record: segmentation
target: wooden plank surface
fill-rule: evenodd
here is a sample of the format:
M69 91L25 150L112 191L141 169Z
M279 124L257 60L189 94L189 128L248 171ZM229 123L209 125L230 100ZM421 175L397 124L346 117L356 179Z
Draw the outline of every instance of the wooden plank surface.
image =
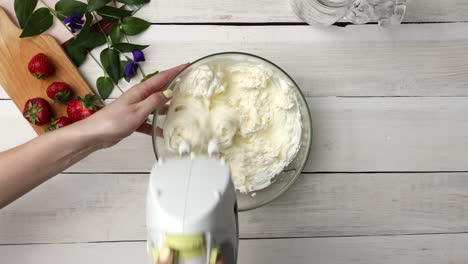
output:
M307 98L311 110L313 122L313 141L311 157L305 169L306 172L326 171L331 172L392 171L468 171L468 162L465 154L468 147L468 116L462 113L468 112L468 97L348 97L344 98L324 97ZM149 172L155 160L150 136L135 134L124 140L114 147L109 149L98 151L68 170L68 172ZM0 151L13 147L34 137L27 123L9 100L0 100L0 120L9 125L0 130Z
M50 99L46 94L46 90L49 85L54 82L66 82L71 88L73 92L73 96L81 96L83 99L85 95L93 92L88 84L57 41L51 35L43 35L26 38L19 38L21 30L13 24L3 9L0 7L0 82L8 93L15 103L19 111L23 111L25 105L28 100L32 98L40 97L45 99L50 103L53 113L52 117L56 119L67 114L67 107L61 104L54 104L54 100ZM44 53L52 64L55 70L51 75L41 79L32 76L28 69L28 63L37 53ZM47 124L42 126L31 125L37 134L44 134L46 131Z
M198 1L186 0L152 0L151 3L141 9L136 15L154 23L301 23L302 21L296 17L289 5L289 0L258 0L254 1L244 0L202 0ZM408 4L407 11L404 22L408 23L415 22L455 22L468 21L468 3L463 0L410 0ZM0 5L8 10L13 14L13 0L0 0ZM62 34L62 28L59 26L53 28L52 33L57 33ZM43 0L51 6L54 6L56 0ZM40 2L38 6L43 6ZM86 0L78 0L84 2Z
M344 28L316 29L305 26L257 26L253 27L219 26L153 26L144 33L130 41L142 44L152 44L145 51L147 61L141 64L147 73L181 64L215 52L228 51L243 51L257 54L271 60L287 71L298 83L307 96L468 96L468 52L468 23L457 23L453 24L427 24L407 25L390 29L380 29L374 25L352 26ZM93 87L96 79L104 74L94 61L89 59L79 69ZM126 89L140 80L137 76L130 85L124 81L120 84ZM116 88L111 97L116 98L121 94ZM9 98L0 88L0 98ZM98 58L100 49L93 51Z
M131 41L152 45L146 51L145 72L159 70L215 52L233 50L250 52L266 57L281 66L297 80L308 97L314 122L314 141L311 159L304 171L325 173L304 174L284 196L266 207L240 215L241 237L250 239L240 241L240 263L356 263L468 263L466 247L468 240L468 172L468 165L465 153L468 148L468 92L468 52L468 23L447 23L443 24L416 24L384 29L371 25L321 29L304 26L210 26L156 25ZM63 174L44 184L0 212L0 263L129 263L145 261L144 199L147 185L148 172L154 160L150 136L134 135L113 148L97 152L67 171L75 174ZM161 0L155 1L140 11L138 16L160 23L299 23L286 1ZM468 2L461 0L411 0L405 22L468 22ZM0 151L13 147L34 137L34 133L0 87L0 119L4 125L0 131ZM99 68L90 60L80 69L92 85L100 74ZM67 243L72 244L8 245L6 244ZM13 1L0 0L0 6L11 5ZM450 171L441 173L407 173L403 172ZM367 171L400 173L358 173ZM52 32L61 32L56 26Z
M58 19L54 17L54 22L50 29L44 32L53 36L57 39L59 43L63 43L68 40L72 38L72 34L61 24ZM16 17L14 10L14 0L0 0L0 7L6 10L11 19L18 25ZM52 7L54 7L57 0L42 0L47 4ZM43 1L38 1L37 8L44 7ZM78 0L84 2L87 0Z
M392 264L396 263L427 264L456 263L468 263L468 252L466 248L468 241L468 234L440 234L442 235L363 237L280 239L241 240L239 248L239 263L256 264L284 263L299 264L307 264L311 263L322 264ZM39 263L56 264L80 264L84 263L93 264L111 263L115 264L146 263L146 242L118 242L116 243L104 243L24 245L0 246L0 263L9 263L35 264Z
M296 17L289 5L289 0L258 0L254 1L244 0L202 0L198 1L184 0L155 0L139 11L138 15L155 23L204 23L208 22L213 23L273 23L296 22L303 22ZM468 3L463 0L408 0L407 14L404 20L406 22L441 22L468 21Z
M451 233L468 231L468 197L466 193L468 186L468 173L419 173L361 174L303 174L298 181L287 193L271 204L259 209L239 214L240 226L240 237L245 238L299 237L414 234L423 233ZM0 244L82 242L101 241L146 240L145 217L145 202L148 174L63 174L44 184L0 211Z

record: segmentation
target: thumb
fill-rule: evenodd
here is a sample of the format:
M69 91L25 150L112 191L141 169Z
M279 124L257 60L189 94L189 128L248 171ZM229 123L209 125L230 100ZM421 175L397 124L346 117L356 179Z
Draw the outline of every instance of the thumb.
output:
M163 247L165 248L162 248L158 259L156 262L156 264L173 264L174 262L174 250L167 247Z

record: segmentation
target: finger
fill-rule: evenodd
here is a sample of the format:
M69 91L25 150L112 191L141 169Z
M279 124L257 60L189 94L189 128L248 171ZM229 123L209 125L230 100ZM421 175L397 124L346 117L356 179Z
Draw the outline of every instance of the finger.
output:
M218 256L218 258L216 262L216 264L225 264L226 263L225 259L223 255L219 255L221 256Z
M152 134L152 125L149 124L145 122L146 123L143 123L139 128L138 127L136 131L141 133L146 134L151 136Z
M164 105L159 109L158 114L161 115L166 115L168 111L169 107L169 106L170 105L166 104Z
M152 136L153 132L153 126L147 123L143 123L136 131L140 133L146 134ZM159 127L157 127L155 132L157 137L163 137L163 130Z
M174 250L170 249L166 247L161 250L159 258L156 263L157 264L173 264L174 262Z
M176 67L169 69L157 74L144 82L137 85L132 88L125 93L122 97L130 103L134 103L139 102L145 99L151 95L162 90L171 79L181 70L189 64L183 64Z
M144 100L138 103L137 106L138 110L142 115L146 117L147 116L156 110L157 108L162 107L168 102L170 98L166 97L164 92L157 92L159 93L154 93ZM165 94L169 96L167 93Z

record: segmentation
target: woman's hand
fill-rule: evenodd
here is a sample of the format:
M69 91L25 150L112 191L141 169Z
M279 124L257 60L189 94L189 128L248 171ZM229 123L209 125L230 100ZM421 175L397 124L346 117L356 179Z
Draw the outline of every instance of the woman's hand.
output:
M151 135L152 126L145 122L148 116L158 108L163 107L170 98L171 93L162 91L166 85L178 72L188 65L184 64L174 68L164 71L143 82L131 88L120 97L90 117L76 124L77 130L79 126L95 136L95 143L102 148L106 148L114 145L124 138L137 131Z
M175 251L173 249L167 248L163 248L161 251L159 258L157 259L155 264L174 264L175 255ZM225 264L226 262L223 256L224 255L218 255L217 259L216 260L216 264Z
M110 147L137 130L144 133L151 134L151 125L144 123L149 114L159 107L163 107L169 99L162 91L169 80L186 65L182 65L163 72L133 87L118 99L93 115L83 120L40 136L16 148L0 153L0 209L43 182L56 175L87 156L93 152L102 148Z

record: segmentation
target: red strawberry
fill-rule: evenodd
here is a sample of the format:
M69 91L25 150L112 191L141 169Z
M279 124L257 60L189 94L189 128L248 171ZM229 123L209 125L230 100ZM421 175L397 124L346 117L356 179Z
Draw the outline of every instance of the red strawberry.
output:
M60 128L64 127L73 123L73 122L70 118L63 116L56 120L53 120L51 124L46 128L46 131L52 131L57 129Z
M86 118L93 114L104 106L102 103L99 96L90 93L86 95L84 99L80 98L71 100L68 105L67 110L68 117L75 122Z
M43 78L53 73L54 72L54 68L53 66L45 54L42 53L38 53L40 54L35 55L30 61L28 65L29 72L34 75L37 79Z
M39 97L38 98L34 98L27 101L24 108L23 112L23 116L31 123L36 125L41 126L47 123L51 120L52 114L52 110L49 103L44 99Z
M52 84L48 86L47 90L47 94L49 98L55 100L54 103L65 104L70 100L72 92L71 88L65 83L63 82L53 82Z

